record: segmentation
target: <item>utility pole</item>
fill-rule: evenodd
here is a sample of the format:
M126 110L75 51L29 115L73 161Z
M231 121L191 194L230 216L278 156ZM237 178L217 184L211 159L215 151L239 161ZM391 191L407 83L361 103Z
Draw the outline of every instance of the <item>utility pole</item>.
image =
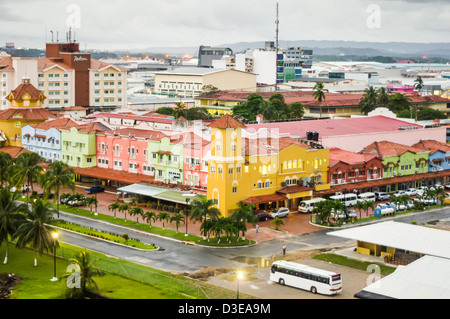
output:
M276 66L275 70L276 74L276 77L275 90L278 91L278 71L277 73L278 66L278 62L279 44L279 4L277 1L276 10L276 22L275 20L276 26L276 62L275 60Z

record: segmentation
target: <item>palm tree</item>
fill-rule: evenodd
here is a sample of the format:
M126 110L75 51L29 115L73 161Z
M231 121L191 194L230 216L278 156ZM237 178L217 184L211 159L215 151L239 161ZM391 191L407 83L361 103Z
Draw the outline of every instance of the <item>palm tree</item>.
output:
M4 262L6 265L8 258L8 242L9 236L13 237L19 226L25 221L25 216L20 213L25 213L29 210L26 204L18 204L18 200L20 195L16 192L11 194L9 187L4 188L0 189L0 246L3 241L7 242L6 243L6 252Z
M366 115L375 109L377 105L379 100L378 91L372 86L368 87L370 88L366 88L359 104L362 113Z
M170 219L170 215L166 212L161 212L157 215L157 219L163 223L163 230L165 227L165 222L168 222Z
M120 204L117 202L113 202L115 203L111 203L108 207L108 210L111 211L113 211L114 215L114 219L116 219L116 211L120 208Z
M441 205L445 203L444 202L446 197L446 192L444 188L442 187L436 187L435 194L436 197L439 201Z
M170 223L175 222L176 228L176 230L178 233L178 229L181 222L186 222L185 219L185 217L180 213L175 213L170 219Z
M59 219L59 217L60 191L62 187L66 187L74 191L76 186L74 180L75 171L65 163L57 161L49 164L48 169L44 175L42 175L42 185L45 192L48 195L51 191L53 189L55 193L54 200L57 204L57 215Z
M144 218L150 226L152 226L151 224L152 220L154 223L156 220L156 213L152 211L151 212L147 212L144 214Z
M373 201L363 201L363 208L366 214L366 218L368 215L369 208L370 209L374 210L375 209L375 205ZM409 196L408 199L409 201Z
M313 96L315 99L315 100L319 102L320 106L320 118L322 118L322 102L326 100L326 96L325 92L328 92L328 90L324 88L324 83L322 82L317 82L313 89L314 91Z
M79 286L71 290L71 297L79 296L80 297L84 297L86 294L88 288L98 291L98 287L96 283L93 279L93 277L99 276L103 276L106 274L104 272L94 267L95 260L91 260L91 255L85 248L84 251L79 251L75 253L74 258L69 260L70 263L76 265L78 269L77 270ZM74 274L70 273L62 276L60 280L64 279L68 280Z
M37 267L37 252L41 254L45 251L49 251L58 248L59 246L58 242L53 239L51 235L55 230L51 225L53 223L58 220L53 218L54 209L51 203L38 198L37 200L32 202L31 209L25 213L27 220L19 226L13 237L17 239L16 247L20 249L28 245L35 251L34 266Z
M359 210L359 215L361 220L361 211L365 209L364 202L360 201L359 201L354 205L354 209L357 210Z
M386 87L381 87L378 89L377 96L378 96L377 103L378 104L383 106L386 107L390 100L390 96L386 89Z
M127 217L127 212L129 212L131 207L130 206L130 205L125 203L125 204L120 205L119 210L119 211L124 213L125 215L125 223L127 220L126 215Z
M0 152L0 186L4 186L2 185L7 182L9 183L9 180L11 173L14 161L11 155L7 153L3 152Z
M418 76L414 82L415 83L415 87L417 91L421 91L421 88L422 90L424 84L423 80L421 76Z
M135 216L136 218L136 222L139 223L138 219L140 215L142 218L144 213L144 212L142 208L138 206L137 206L133 208L132 208L130 212L131 217L132 216Z
M232 218L238 223L242 223L246 224L248 222L255 226L258 221L258 218L254 212L255 206L253 205L247 205L242 202L238 202L238 209L233 212ZM245 240L245 235L246 227L241 227L243 240Z
M209 236L213 228L213 222L209 220L210 221L206 221L201 224L200 229L201 234L205 237L204 238L208 237L208 242L209 240Z
M16 187L19 185L24 185L26 181L28 187L27 190L27 203L29 196L29 189L33 190L33 183L39 179L39 176L43 174L43 168L39 164L44 160L36 153L23 153L18 156L16 160L15 171L13 178L16 182Z
M85 198L85 203L90 209L91 214L93 213L92 208L95 204L96 207L98 204L98 202L96 198L94 197L96 196L93 196Z
M182 116L184 117L186 116L186 112L185 103L181 102L177 102L176 105L176 106L173 110L173 116L177 119Z
M208 217L215 221L220 216L220 212L214 205L213 200L208 200L204 195L199 198L194 199L191 203L191 208L190 217L194 222L199 221L204 222Z

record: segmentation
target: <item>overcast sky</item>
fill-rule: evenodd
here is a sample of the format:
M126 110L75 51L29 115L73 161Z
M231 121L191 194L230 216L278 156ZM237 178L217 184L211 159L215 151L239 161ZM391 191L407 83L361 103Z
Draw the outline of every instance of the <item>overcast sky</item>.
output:
M224 1L208 0L71 0L0 0L0 47L6 42L15 42L16 46L29 47L44 47L45 40L51 41L50 29L54 31L54 40L58 30L60 41L65 39L68 22L72 24L76 33L76 40L81 43L83 49L128 49L135 48L216 45L239 42L270 41L275 39L275 12L277 0L230 0ZM450 0L431 0L427 1L407 0L279 0L280 10L280 40L338 40L384 42L394 41L407 42L450 42Z

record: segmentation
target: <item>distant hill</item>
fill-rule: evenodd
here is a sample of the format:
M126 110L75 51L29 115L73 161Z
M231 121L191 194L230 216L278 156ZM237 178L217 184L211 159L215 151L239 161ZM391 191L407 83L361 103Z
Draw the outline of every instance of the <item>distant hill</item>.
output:
M377 55L403 57L421 57L425 56L430 57L450 57L450 43L418 43L396 42L368 42L346 41L331 41L301 40L296 41L279 41L279 47L282 48L300 46L309 49L313 49L315 55L352 55L373 56ZM266 42L242 42L230 44L226 44L220 45L232 48L234 52L237 52L248 49L264 48Z

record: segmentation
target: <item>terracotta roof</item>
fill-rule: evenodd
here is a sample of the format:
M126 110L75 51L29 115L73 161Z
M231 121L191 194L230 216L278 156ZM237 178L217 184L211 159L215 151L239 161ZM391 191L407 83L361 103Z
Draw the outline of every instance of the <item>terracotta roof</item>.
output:
M450 152L450 145L438 141L432 140L422 140L412 146L420 149L427 150L431 152L431 155L439 151L446 153Z
M73 68L66 64L61 61L45 57L41 57L43 58L38 58L38 70L40 71L45 70L56 65L57 65L67 70L72 70Z
M288 186L276 192L279 194L291 194L295 193L313 191L313 190L314 189L306 186L299 185L295 185L293 186Z
M385 141L375 142L363 149L360 153L368 153L377 154L383 157L396 156L400 156L409 151L409 152L419 154L417 153L422 153L426 152L425 150L401 144Z
M56 115L44 108L11 108L0 112L0 120L26 120L30 121L37 120L35 121L44 120L55 117Z
M128 184L133 184L146 182L150 182L154 181L154 177L145 175L132 173L110 169L101 168L95 167L87 168L83 168L73 167L75 173L84 176L101 179L114 181L123 183Z
M0 60L0 70L3 71L14 71L13 65L12 62L12 57L8 56L10 57L1 57Z
M337 148L331 148L329 158L330 167L340 162L343 162L349 164L354 164L365 163L373 159L377 158L381 159L378 154L366 153L356 153Z
M284 201L287 200L287 197L283 195L279 194L274 194L272 195L267 195L252 197L246 199L242 201L243 203L247 205L254 204L262 204L280 201Z
M66 107L62 109L63 113L65 111L87 111L87 108L80 106L75 106L71 107Z
M20 154L25 153L30 153L32 152L22 147L6 146L4 147L0 147L0 152L3 152L9 154L14 158L17 158Z
M234 129L239 128L246 128L246 126L229 115L226 115L220 118L221 119L216 120L209 125L210 128L217 128L221 129L232 128Z
M62 128L71 128L71 127L79 125L78 123L74 121L70 118L59 118L57 119L48 121L40 123L35 124L31 124L32 127L36 129L44 130L48 130L52 128L58 129L59 130Z
M7 98L10 101L23 99L24 95L28 94L29 95L31 100L43 100L47 98L43 95L42 91L38 90L36 87L29 83L22 83L15 89L11 91Z
M159 123L172 124L173 120L173 118L152 117L148 116L143 116L128 114L124 114L104 113L100 113L96 114L93 114L88 116L87 118L110 118L127 119L144 122L152 122Z
M279 138L279 149L281 150L288 147L292 145L296 145L306 149L309 150L314 149L314 148L306 144L296 140L290 137L283 137Z
M88 134L93 133L97 133L106 131L110 130L110 128L101 123L97 122L92 122L90 123L73 126L77 129L79 133L86 133ZM64 131L68 131L73 127L65 127L60 129L60 130Z
M93 70L99 70L108 67L114 67L120 70L121 71L127 71L129 70L115 65L113 65L99 60L93 59L91 57L91 64L90 68Z

